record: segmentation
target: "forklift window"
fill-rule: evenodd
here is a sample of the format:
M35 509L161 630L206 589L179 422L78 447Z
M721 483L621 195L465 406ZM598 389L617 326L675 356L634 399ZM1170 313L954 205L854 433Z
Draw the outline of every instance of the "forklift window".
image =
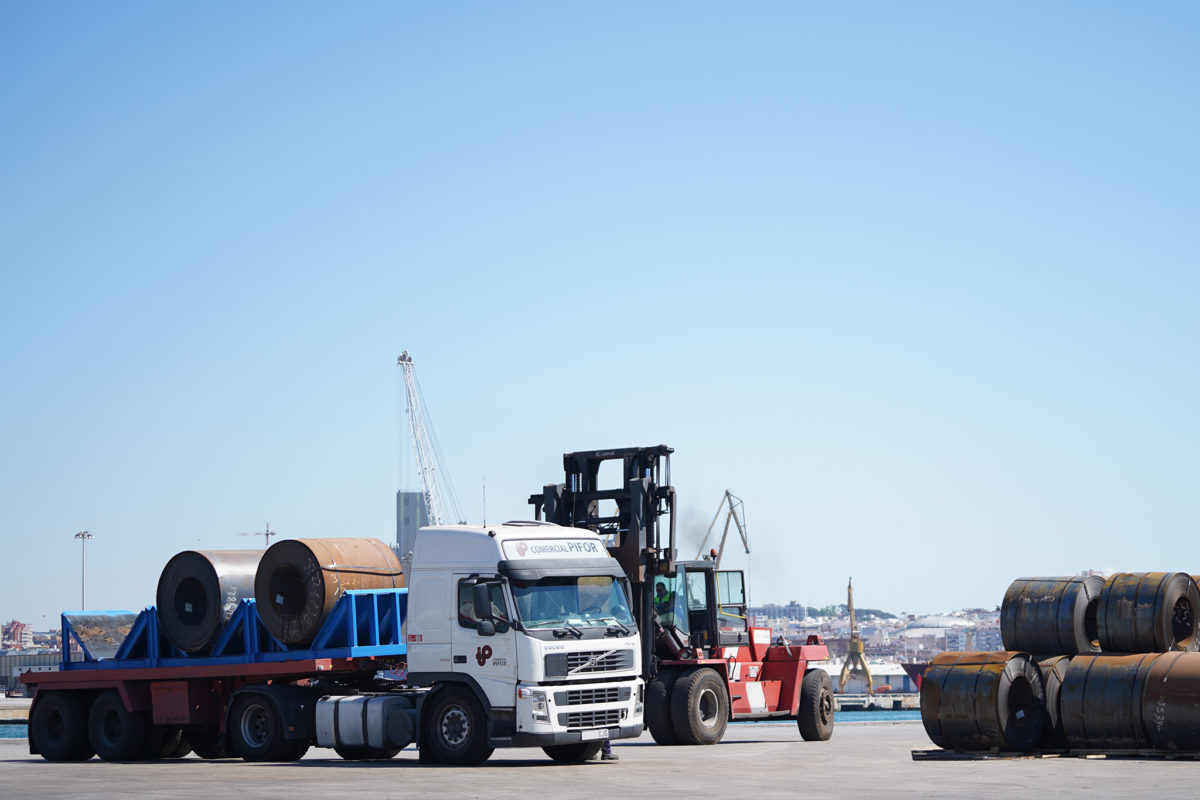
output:
M707 608L707 588L706 573L702 572L686 572L688 611L703 610Z
M742 571L717 571L718 602L723 605L740 605L745 604L743 575Z

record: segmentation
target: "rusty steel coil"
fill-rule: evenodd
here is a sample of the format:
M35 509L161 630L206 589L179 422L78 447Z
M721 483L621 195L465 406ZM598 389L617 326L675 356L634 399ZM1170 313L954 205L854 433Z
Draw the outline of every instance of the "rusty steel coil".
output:
M1000 620L1002 642L1006 650L1022 651L1044 656L1067 655L1100 651L1097 629L1097 605L1106 581L1097 576L1019 578L1013 581L1004 595Z
M1160 656L1157 652L1123 656L1081 655L1073 657L1063 677L1059 693L1059 710L1062 729L1071 749L1148 749L1150 745L1143 723L1143 692L1154 661Z
M1191 576L1185 573L1149 572L1145 573L1119 573L1112 576L1105 585L1097 607L1097 630L1102 650L1107 653L1140 653L1197 650L1200 645L1197 627L1197 614L1200 610L1200 591Z
M965 750L1032 750L1037 743L1045 723L1044 689L1042 675L1033 659L1026 652L946 652L934 657L923 677L920 694L922 722L931 740L942 749Z
M1038 661L1038 666L1042 674L1045 696L1046 720L1038 745L1040 749L1055 750L1067 749L1067 741L1062 729L1059 703L1062 681L1071 660L1071 656L1052 656Z
M241 601L254 596L254 581L259 561L264 550L245 550L182 551L169 560L160 575L156 596L159 621L166 638L177 648L190 653L205 651L213 642L224 625L236 610Z
M1151 743L1156 749L1186 751L1200 751L1200 652L1173 652L1160 655L1151 666L1144 693L1142 714L1144 727Z
M255 579L254 590L259 615L269 633L287 645L305 645L310 643L342 594L349 590L404 587L401 564L389 546L378 539L361 537L282 540L271 546L262 556Z

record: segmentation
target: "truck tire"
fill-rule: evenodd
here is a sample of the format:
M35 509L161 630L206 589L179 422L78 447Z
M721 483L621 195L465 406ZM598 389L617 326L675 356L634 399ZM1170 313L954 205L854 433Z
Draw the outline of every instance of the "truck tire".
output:
M709 745L719 743L729 722L730 706L726 683L715 670L705 667L681 675L675 683L670 696L670 711L674 730L680 744L689 745Z
M601 751L602 741L593 741L543 747L544 752L553 760L566 763L575 763L587 761L595 757Z
M651 681L647 689L644 711L645 722L655 742L660 745L678 745L680 741L675 731L670 712L670 701L672 690L679 674L677 670L663 670Z
M109 690L99 695L93 703L88 718L88 731L91 745L104 761L123 761L144 760L147 756L146 748L151 726L148 713L144 711L127 711L117 690Z
M221 734L217 726L188 727L186 734L186 741L196 755L201 759L212 760L230 758L232 754L229 749L226 736Z
M802 681L797 722L801 738L806 741L825 741L831 738L834 725L834 709L832 685L828 674L823 670L814 668L806 671Z
M66 692L51 692L39 695L32 709L29 724L29 738L43 758L49 761L79 761L91 758L95 751L89 741L87 720L88 712L86 703L82 697Z
M262 693L250 692L239 695L231 708L228 726L228 738L233 751L246 761L288 761L292 745L283 735L283 721L276 705L272 699Z
M495 749L488 745L486 717L479 703L469 690L457 688L449 688L437 694L429 709L426 724L426 735L421 744L422 751L429 749L428 756L436 763L459 765L474 765L486 761Z
M164 726L161 743L157 757L164 759L176 759L186 757L192 750L183 728L178 726Z
M395 748L383 750L362 746L339 745L334 747L336 754L343 759L352 761L375 760L387 760L396 756L401 751Z

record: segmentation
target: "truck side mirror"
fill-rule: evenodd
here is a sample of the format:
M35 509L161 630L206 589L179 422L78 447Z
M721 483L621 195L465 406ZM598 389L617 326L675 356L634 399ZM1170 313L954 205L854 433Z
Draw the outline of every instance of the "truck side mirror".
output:
M472 588L472 593L474 609L474 615L477 620L484 621L493 621L495 617L493 613L490 595L490 585L482 583L477 583Z
M476 623L477 631L478 635L483 636L494 636L496 632L495 623L491 620L482 620Z

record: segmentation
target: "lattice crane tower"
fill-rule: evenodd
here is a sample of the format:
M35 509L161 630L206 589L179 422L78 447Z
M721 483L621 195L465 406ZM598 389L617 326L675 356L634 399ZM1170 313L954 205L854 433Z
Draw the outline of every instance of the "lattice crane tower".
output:
M409 428L421 482L422 496L430 525L465 522L460 509L431 424L427 419L421 391L413 370L413 360L407 351L403 351L396 361L403 374L406 397Z

